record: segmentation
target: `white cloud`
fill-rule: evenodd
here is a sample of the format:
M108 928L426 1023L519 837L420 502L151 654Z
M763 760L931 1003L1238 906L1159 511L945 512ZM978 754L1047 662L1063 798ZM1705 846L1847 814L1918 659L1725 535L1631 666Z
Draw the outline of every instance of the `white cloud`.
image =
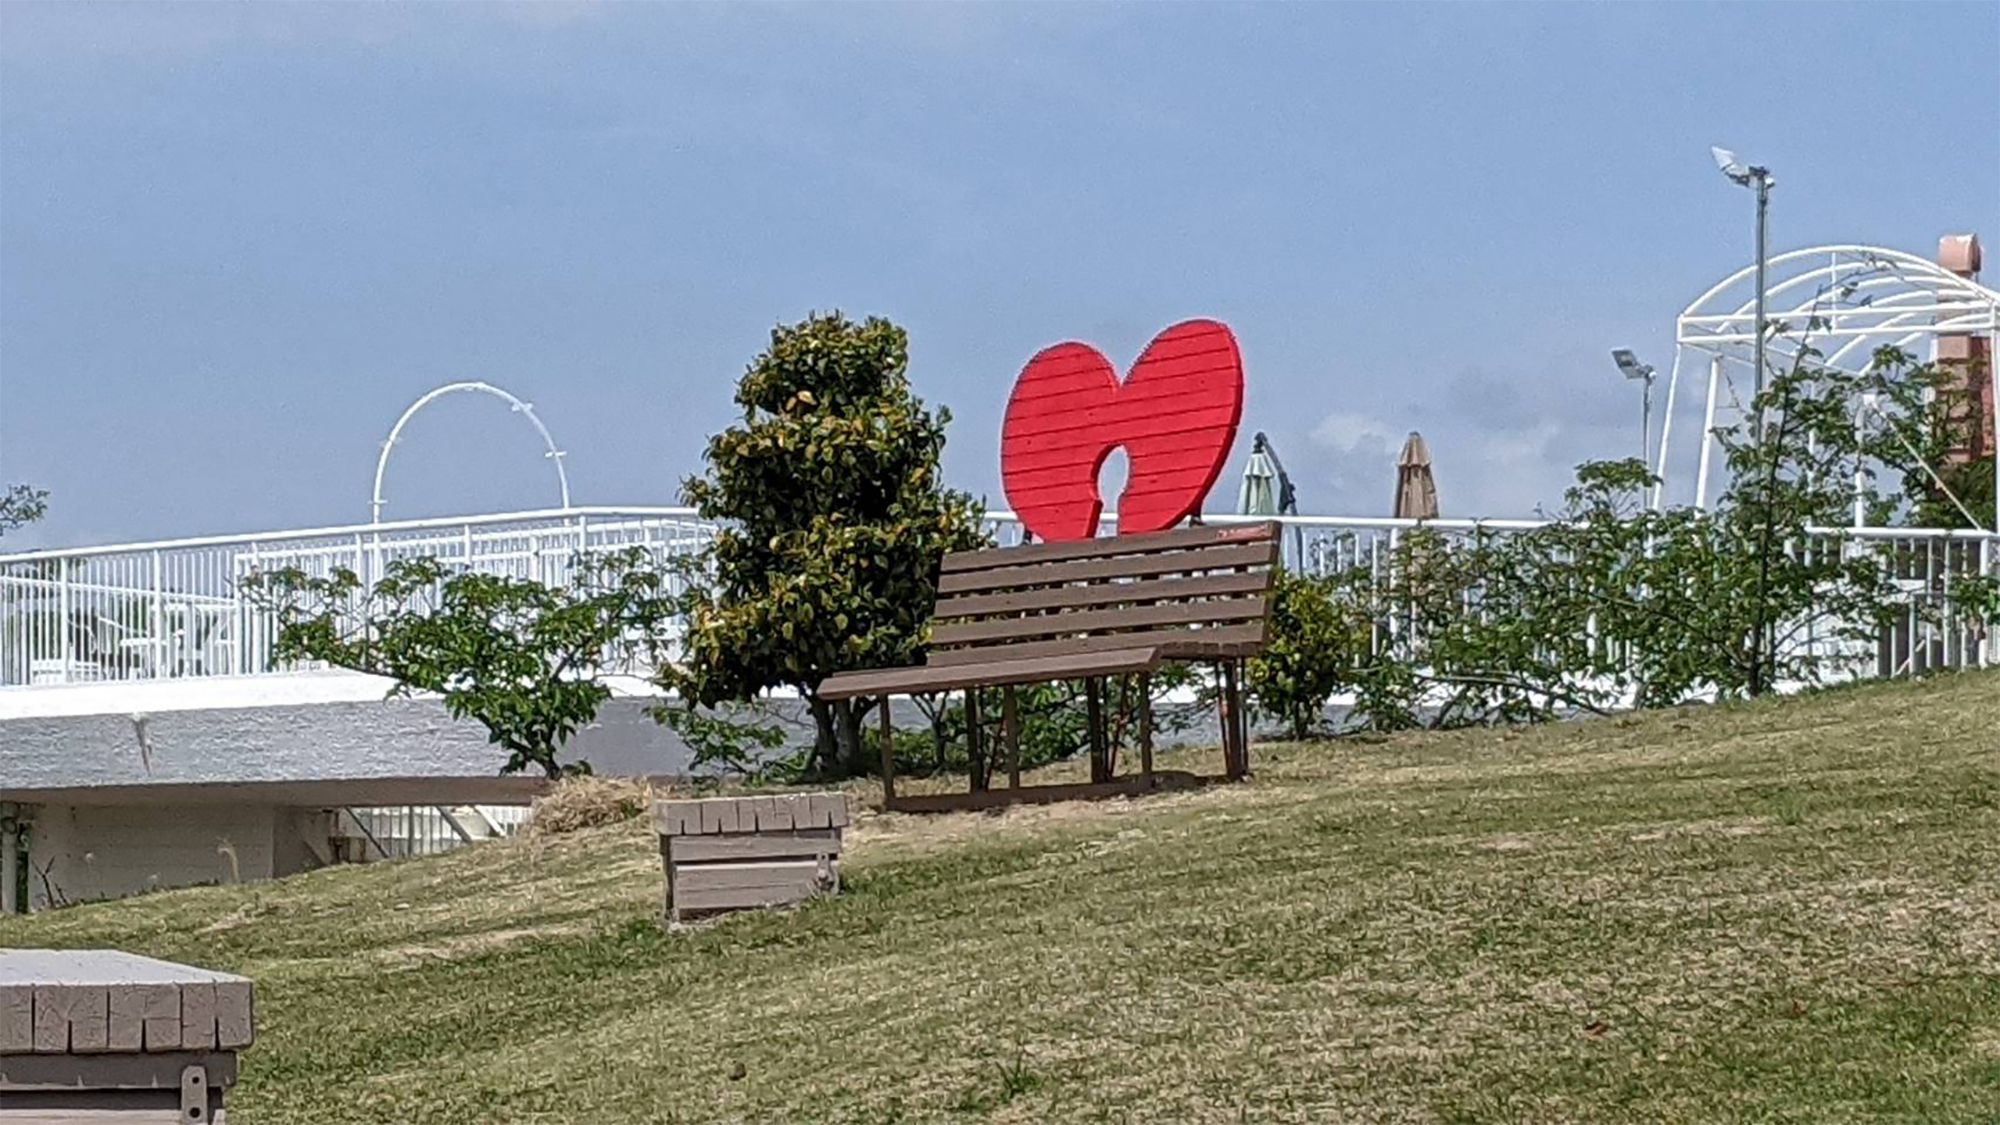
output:
M1396 435L1388 423L1368 415L1353 412L1337 411L1325 416L1312 432L1314 443L1340 454L1351 455L1387 452Z

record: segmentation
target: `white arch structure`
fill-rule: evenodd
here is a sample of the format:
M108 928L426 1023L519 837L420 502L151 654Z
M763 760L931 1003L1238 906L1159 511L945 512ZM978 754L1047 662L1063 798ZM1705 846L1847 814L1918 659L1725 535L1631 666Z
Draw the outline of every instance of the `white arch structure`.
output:
M1916 255L1880 247L1844 244L1816 246L1778 254L1767 261L1766 323L1782 325L1784 330L1768 337L1766 364L1772 369L1787 369L1800 347L1808 343L1822 354L1816 363L1857 373L1868 366L1877 347L1893 345L1927 360L1933 357L1923 343L1944 335L1985 334L2000 336L2000 292ZM1695 495L1697 506L1707 507L1718 397L1725 394L1738 413L1747 409L1749 392L1737 393L1730 365L1754 370L1756 265L1734 272L1692 301L1676 319L1676 345L1656 470L1662 480L1654 495L1655 508L1663 506L1675 396L1685 357L1692 351L1709 357L1707 396ZM2000 434L2000 363L1987 376L1996 381L1993 426ZM2000 509L1990 515L2000 527Z
M383 481L392 451L405 425L424 407L445 395L462 392L480 393L496 397L509 404L511 411L525 416L542 439L545 447L544 457L554 463L563 510L571 507L569 489L563 461L565 453L556 446L549 431L535 413L532 405L503 389L484 382L472 381L448 384L432 390L418 399L402 413L383 442L375 471L371 507L371 522L379 524L381 511L384 504Z

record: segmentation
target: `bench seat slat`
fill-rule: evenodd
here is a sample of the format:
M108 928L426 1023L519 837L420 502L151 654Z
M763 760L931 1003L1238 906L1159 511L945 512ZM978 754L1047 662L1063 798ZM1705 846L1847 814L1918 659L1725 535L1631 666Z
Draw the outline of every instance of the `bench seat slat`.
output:
M936 626L929 641L933 652L949 647L991 645L999 642L1035 639L1053 639L1105 630L1202 625L1258 619L1265 615L1267 606L1264 597L1234 597L1196 601L1000 617Z
M1163 659L1251 656L1264 642L1267 629L1263 620L1249 623L1213 626L1205 628L1167 627L1046 640L1037 640L963 648L932 649L927 658L927 666L939 667L1078 655L1140 647L1157 653Z
M987 663L969 663L951 666L924 665L893 669L842 673L822 681L818 693L821 698L831 700L878 694L906 695L963 688L1046 682L1079 677L1146 671L1156 666L1159 659L1154 648L1130 647L1027 659L1012 657Z

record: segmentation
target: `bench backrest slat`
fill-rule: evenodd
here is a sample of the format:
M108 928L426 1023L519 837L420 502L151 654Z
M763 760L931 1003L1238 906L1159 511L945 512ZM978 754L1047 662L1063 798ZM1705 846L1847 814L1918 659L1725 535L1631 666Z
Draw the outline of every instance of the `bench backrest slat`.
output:
M1163 648L1167 659L1178 658L1173 647L1184 642L1188 650L1184 655L1218 656L1236 654L1208 649L1243 649L1242 656L1265 643L1266 623L1260 622L1203 628L1167 627L1127 632L1089 634L1053 639L930 651L927 663L933 667L1144 648Z
M1085 558L1042 564L997 566L991 569L940 574L939 594L1000 590L1087 581L1102 581L1270 565L1276 561L1277 545L1273 543L1232 543L1197 551L1189 550L1103 558Z
M940 598L933 618L940 623L955 619L1044 610L1095 608L1237 594L1260 594L1267 590L1271 580L1266 573L1252 571L1048 587L1024 590L948 595Z
M1163 532L957 553L946 557L926 663L936 666L1050 658L1134 648L1159 649L1166 659L1177 651L1190 656L1245 656L1263 644L1280 543L1275 522L1193 527Z
M947 554L942 561L941 573L989 569L994 567L1056 562L1084 558L1110 558L1210 546L1233 542L1259 542L1275 540L1274 523L1255 523L1235 525L1202 525L1161 532L1031 544L1002 548L986 548Z

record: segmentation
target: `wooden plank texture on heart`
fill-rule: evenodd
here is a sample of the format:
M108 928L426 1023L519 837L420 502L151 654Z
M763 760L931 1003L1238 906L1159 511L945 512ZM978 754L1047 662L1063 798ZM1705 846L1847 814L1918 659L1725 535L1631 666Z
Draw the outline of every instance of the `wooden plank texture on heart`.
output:
M1025 365L1010 396L1002 429L1002 482L1010 503L1026 529L1047 542L1092 538L1104 504L1095 479L1104 460L1115 448L1126 450L1129 480L1118 501L1121 534L1165 530L1198 510L1222 469L1240 423L1243 384L1241 357L1232 333L1218 321L1198 319L1174 324L1152 340L1121 381L1106 356L1087 345L1071 341L1042 350Z

